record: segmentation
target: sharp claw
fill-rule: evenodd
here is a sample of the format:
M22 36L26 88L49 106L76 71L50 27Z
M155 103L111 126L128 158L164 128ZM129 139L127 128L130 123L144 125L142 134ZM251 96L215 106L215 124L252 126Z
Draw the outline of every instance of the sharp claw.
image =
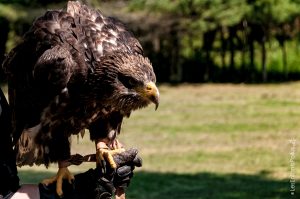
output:
M106 164L105 160L101 160L102 168L102 172L105 173L106 173Z
M72 174L69 176L68 175L68 180L69 184L72 184L74 182L75 178Z
M45 179L43 180L42 183L43 184L47 186L52 183L56 181L56 176L51 177L53 178Z
M106 164L107 162L110 166L110 167L114 169L117 168L117 164L115 162L113 158L113 155L120 153L125 151L126 150L122 148L111 150L110 150L107 148L101 148L97 150L97 161L101 168L104 173L106 172Z
M63 197L63 191L62 189L63 179L67 179L70 184L75 180L74 175L72 175L69 171L67 167L62 167L64 168L59 168L57 175L51 178L43 180L42 183L46 185L47 187L50 184L55 182L56 180L56 192L57 194L60 198Z
M106 165L104 159L102 150L105 150L102 148L98 149L97 148L96 157L96 161L99 166L100 166L101 170L102 173L106 173Z
M98 140L96 143L97 152L96 153L96 157L98 166L100 166L102 174L103 173L107 173L107 163L112 169L116 169L117 167L117 165L113 158L113 155L126 151L124 150L126 149L122 148L122 144L116 139L112 142L108 143L107 140L103 139L104 140Z

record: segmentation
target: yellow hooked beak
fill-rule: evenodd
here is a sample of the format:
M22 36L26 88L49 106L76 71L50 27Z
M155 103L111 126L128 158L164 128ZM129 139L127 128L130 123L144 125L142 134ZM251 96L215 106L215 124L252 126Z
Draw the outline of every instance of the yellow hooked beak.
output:
M146 84L145 87L143 87L140 91L140 92L142 95L143 96L147 99L155 104L155 109L156 111L159 105L159 92L157 87L154 82L150 82Z

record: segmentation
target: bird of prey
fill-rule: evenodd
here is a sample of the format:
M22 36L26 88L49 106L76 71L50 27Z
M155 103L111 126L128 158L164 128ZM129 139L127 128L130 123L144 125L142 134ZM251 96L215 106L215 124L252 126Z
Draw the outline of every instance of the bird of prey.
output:
M36 19L30 29L23 37L23 41L8 54L3 66L8 75L9 101L12 109L13 133L17 154L17 162L19 166L25 165L42 164L48 165L53 162L58 162L59 168L56 176L43 182L50 183L57 180L57 194L62 195L61 183L62 179L71 180L73 176L68 170L70 154L70 135L79 134L88 128L90 132L90 140L95 141L99 164L105 154L110 157L108 149L117 149L111 153L119 152L116 137L120 132L123 117L129 117L132 111L145 107L153 102L158 107L159 101L159 91L155 84L156 77L149 59L143 55L143 50L139 42L127 28L118 20L110 17L106 17L99 11L88 7L78 2L69 1L66 9L48 11L42 16ZM111 166L115 167L114 162L110 162Z

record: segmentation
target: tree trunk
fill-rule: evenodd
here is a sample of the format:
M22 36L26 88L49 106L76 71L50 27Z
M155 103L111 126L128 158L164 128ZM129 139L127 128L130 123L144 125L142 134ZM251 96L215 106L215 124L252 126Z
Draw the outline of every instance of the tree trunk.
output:
M224 35L224 31L225 31L223 27L221 27L221 32L220 30L221 36L221 54L220 52L221 56L221 60L222 68L225 68L226 66L225 56L226 54L226 40Z
M264 38L261 43L262 57L262 78L263 82L266 82L267 80L267 75L266 60L266 51L265 42L265 38Z
M235 52L234 40L235 32L235 28L230 28L229 40L230 56L230 66L229 66L231 70L234 70L235 66L235 60L234 62Z
M205 82L208 82L210 78L210 69L209 71L210 63L210 58L211 60L210 55L210 51L206 49L205 51L205 55L206 59L205 64L204 79Z
M242 74L246 73L245 72L246 64L246 59L247 43L247 38L248 40L247 35L248 37L247 33L247 29L248 25L246 20L243 20L242 25L243 29L242 30L242 42L241 59L242 63L241 64Z
M252 71L254 67L255 67L254 64L255 55L254 54L254 40L250 39L249 40L249 51L250 55L249 53L250 57L249 56L250 60L250 67Z
M179 43L178 32L177 34L176 30L173 30L171 38L171 43L173 46L171 52L171 63L170 74L170 78L171 82L176 83L180 82L182 78L182 74L179 62Z
M210 55L211 50L212 52L213 45L215 38L217 30L215 29L216 30L209 31L204 33L203 36L203 41L204 41L202 49L204 50L206 59L205 60L204 78L204 81L209 81L210 79L210 71L209 69L212 63L212 61Z
M288 79L288 75L289 71L288 70L287 59L287 55L286 50L285 41L283 41L281 46L282 52L282 61L284 73L284 78L287 80Z

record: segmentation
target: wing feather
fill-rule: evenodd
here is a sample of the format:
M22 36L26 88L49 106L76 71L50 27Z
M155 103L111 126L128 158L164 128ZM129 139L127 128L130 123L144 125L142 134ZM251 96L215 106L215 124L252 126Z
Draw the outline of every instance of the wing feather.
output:
M39 125L41 121L41 117L45 108L50 105L53 100L65 89L70 80L72 74L77 73L84 74L86 65L80 59L80 48L76 37L73 32L69 30L72 25L69 13L64 12L50 11L43 16L37 19L30 30L24 37L23 42L11 51L4 62L3 66L8 75L9 91L9 99L12 109L13 131L14 143L17 144L18 156L18 165L37 163L41 163L41 158L44 154L44 148L35 145L30 134L32 127ZM77 65L81 62L81 68Z
M23 42L10 52L4 63L4 67L8 74L9 86L9 101L12 106L14 130L13 131L15 143L22 133L27 131L40 124L43 113L53 102L66 88L71 86L76 87L82 83L89 71L93 72L93 62L100 59L103 56L108 56L118 52L143 54L143 50L140 43L126 27L126 26L116 19L103 16L100 11L88 8L88 7L77 2L69 1L66 11L49 11L35 21L29 31L24 37ZM41 156L45 154L32 149L33 145L25 142L25 146L22 150L34 153L24 157L30 157L30 162L26 162L26 164L39 159L36 155ZM109 122L104 124L105 128L110 125L118 134L123 117L119 112L116 120L113 116L112 121L116 121L112 126ZM58 140L63 143L65 151L68 149L68 139L63 140L53 134L53 140ZM56 154L49 154L53 160L58 160L59 148L53 150ZM54 143L52 148L56 147Z
M74 17L75 22L76 26L81 26L85 36L82 41L82 45L87 44L86 49L95 49L95 57L99 57L107 55L116 52L116 51L134 53L143 54L143 49L140 43L122 22L115 18L111 17L104 17L100 11L88 8L86 5L83 5L78 2L70 1L68 4L67 11L70 15Z

